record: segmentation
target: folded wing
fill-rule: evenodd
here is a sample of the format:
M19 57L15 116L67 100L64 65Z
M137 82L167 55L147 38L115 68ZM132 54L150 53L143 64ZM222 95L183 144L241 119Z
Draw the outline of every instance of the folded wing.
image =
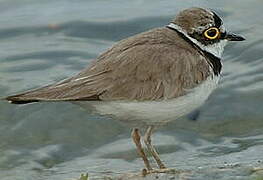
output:
M12 103L28 103L42 101L96 101L101 100L105 101L120 100L136 100L140 101L153 100L170 99L184 95L203 81L211 74L209 63L199 52L189 50L189 48L170 43L157 43L147 43L124 45L118 45L113 47L103 54L90 66L77 75L61 82L5 98Z

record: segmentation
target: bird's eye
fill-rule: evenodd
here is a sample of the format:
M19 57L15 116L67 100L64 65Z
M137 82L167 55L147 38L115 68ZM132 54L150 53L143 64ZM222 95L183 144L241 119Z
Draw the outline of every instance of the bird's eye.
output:
M212 27L208 29L204 32L204 36L210 40L213 40L219 37L220 33L219 29L215 27Z

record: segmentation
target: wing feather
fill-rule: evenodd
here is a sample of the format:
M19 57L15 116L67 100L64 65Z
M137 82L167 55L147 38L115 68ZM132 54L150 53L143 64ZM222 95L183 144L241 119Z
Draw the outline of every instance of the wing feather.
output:
M194 88L208 77L211 73L211 69L207 60L198 51L194 50L185 41L173 42L170 36L176 36L174 32L169 36L170 31L164 32L159 30L161 33L151 32L144 33L122 41L117 44L103 54L90 66L75 76L59 83L50 85L23 93L5 98L13 103L27 103L41 101L93 101L102 100L106 101L119 100L139 100L137 101L154 100L169 99L181 96L187 93L188 90Z

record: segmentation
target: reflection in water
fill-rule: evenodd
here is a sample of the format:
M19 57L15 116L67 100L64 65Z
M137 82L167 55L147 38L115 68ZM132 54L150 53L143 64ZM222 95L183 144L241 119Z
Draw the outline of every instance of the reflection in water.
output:
M220 86L204 105L199 110L160 129L153 139L164 160L169 166L187 170L193 170L195 179L213 179L214 175L204 169L208 167L221 167L226 163L238 164L233 171L220 174L221 179L228 179L234 175L245 176L250 175L244 170L248 165L255 166L263 165L257 159L262 156L262 132L263 126L261 106L263 101L262 90L263 86L262 39L262 21L260 16L262 4L261 0L244 1L197 1L167 1L157 2L136 0L132 2L126 1L112 1L102 2L98 1L62 2L47 1L43 2L29 1L25 3L16 0L12 1L1 1L0 53L0 96L2 96L52 83L73 75L85 67L90 61L117 41L128 36L156 27L166 25L180 9L192 6L203 6L216 9L224 19L226 27L245 36L247 41L243 43L228 45L224 55L224 73ZM35 177L42 179L68 179L72 177L78 177L80 173L88 172L95 176L101 176L107 174L117 175L122 172L137 171L143 167L129 138L130 129L119 122L112 119L87 113L79 107L68 103L46 103L18 106L0 101L0 179L28 179Z

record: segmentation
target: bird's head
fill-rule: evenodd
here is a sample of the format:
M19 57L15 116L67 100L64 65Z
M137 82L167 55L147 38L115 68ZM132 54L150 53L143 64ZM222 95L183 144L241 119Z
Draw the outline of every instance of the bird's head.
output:
M185 35L189 39L197 45L202 49L211 53L218 57L221 57L224 47L228 41L242 41L246 39L239 35L227 31L223 24L222 19L213 11L207 9L199 8L193 7L195 8L190 8L182 11L176 16L168 26L172 26Z

